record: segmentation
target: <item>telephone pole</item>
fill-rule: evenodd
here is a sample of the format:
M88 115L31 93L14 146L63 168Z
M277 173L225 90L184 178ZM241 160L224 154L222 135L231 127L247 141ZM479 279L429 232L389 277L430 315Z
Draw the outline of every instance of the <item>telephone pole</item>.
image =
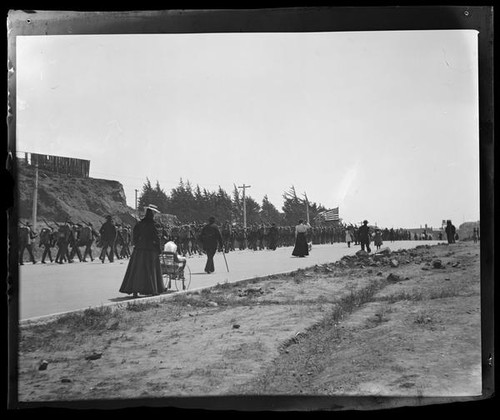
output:
M34 231L36 230L37 212L37 206L38 186L38 162L36 162L35 167L35 186L33 198L33 208L32 212L33 222L32 221Z
M252 186L243 184L242 186L238 186L239 189L240 187L243 191L243 196L242 194L243 200L243 222L244 228L245 230L247 226L246 221L246 203L245 194L246 188L250 188Z
M138 202L137 201L137 197L138 189L135 189L135 210L137 211Z

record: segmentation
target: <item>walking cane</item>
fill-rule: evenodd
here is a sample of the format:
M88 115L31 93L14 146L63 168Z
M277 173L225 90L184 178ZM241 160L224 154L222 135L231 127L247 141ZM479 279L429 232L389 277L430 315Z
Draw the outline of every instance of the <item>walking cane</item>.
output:
M227 267L227 272L229 272L228 264L227 261L224 250L222 250L223 256L225 261L226 269Z

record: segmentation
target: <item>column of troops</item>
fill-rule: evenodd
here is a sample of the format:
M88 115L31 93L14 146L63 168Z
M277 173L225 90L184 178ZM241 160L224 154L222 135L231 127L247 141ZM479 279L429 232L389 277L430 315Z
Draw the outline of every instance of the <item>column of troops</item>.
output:
M22 265L26 250L32 263L36 263L33 246L37 245L42 250L41 263L46 263L46 259L59 264L75 262L75 256L81 262L94 261L93 249L100 248L98 257L104 264L106 257L111 263L116 259L125 259L131 256L133 229L131 225L113 222L112 216L107 216L105 221L97 231L90 222L74 223L68 219L63 223L43 221L45 225L36 233L29 223L19 224L19 260ZM219 227L223 238L223 252L249 249L253 251L264 250L275 250L280 247L294 246L295 240L295 226L278 226L274 223L270 224L250 224L245 228L240 224L225 222ZM204 224L194 222L172 227L158 222L162 250L164 244L171 240L177 244L179 254L185 256L200 255L204 253L199 237ZM349 232L352 241L356 246L359 242L357 225L343 225L339 223L335 225L311 227L308 232L308 242L315 244L332 244L346 241L346 232ZM401 229L381 229L382 240L389 241L413 239L408 231Z
M97 247L101 248L98 258L104 263L106 256L111 263L115 259L129 258L131 254L132 230L130 225L117 223L113 223L109 215L106 221L97 232L91 222L75 223L69 220L62 223L44 221L45 225L38 232L34 231L30 223L20 223L18 229L19 264L23 265L25 251L27 251L30 261L35 264L34 246L38 246L42 250L41 263L46 263L46 259L59 264L75 262L75 256L79 262L94 261L93 250Z

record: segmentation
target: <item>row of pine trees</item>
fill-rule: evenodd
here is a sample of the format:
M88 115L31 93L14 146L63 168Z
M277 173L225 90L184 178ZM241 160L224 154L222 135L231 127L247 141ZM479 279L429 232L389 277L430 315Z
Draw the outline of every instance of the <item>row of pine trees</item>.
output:
M243 200L242 193L235 184L231 194L220 187L215 191L210 191L197 185L193 187L189 181L185 182L181 179L178 186L173 188L168 195L161 187L158 181L154 187L147 178L138 200L138 208L141 212L148 204L155 204L162 213L175 215L181 223L204 223L210 216L214 216L219 224L227 221L231 223L243 224ZM283 205L280 211L271 203L266 195L260 204L249 195L245 195L247 225L275 223L279 226L295 226L300 219L306 219L306 201L298 196L293 185L289 190L283 193ZM319 212L326 210L322 205L309 202L309 216L311 224Z

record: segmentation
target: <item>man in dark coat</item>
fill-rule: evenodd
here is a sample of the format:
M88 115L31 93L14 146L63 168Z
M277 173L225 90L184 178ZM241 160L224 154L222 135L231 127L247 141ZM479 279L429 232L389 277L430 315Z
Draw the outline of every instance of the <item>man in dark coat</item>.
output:
M272 223L271 228L270 226L268 234L269 244L269 249L274 250L276 250L278 241L278 229L276 225L276 223Z
M113 262L114 258L114 243L116 236L116 228L112 221L111 214L106 217L106 222L101 226L100 231L100 235L102 250L100 256L102 263L104 263L106 255L107 255L110 262ZM107 252L109 248L109 253Z
M203 248L207 255L207 260L205 268L205 272L208 274L215 271L213 259L218 247L222 249L223 245L223 241L222 236L218 227L215 223L215 218L210 216L208 223L202 229L200 235L200 239L203 245Z
M358 232L358 238L360 242L361 248L363 250L365 250L365 246L366 246L366 250L369 254L371 252L370 245L370 233L369 229L368 222L367 220L363 220L363 225L359 227Z
M447 220L447 224L445 228L445 231L447 236L448 244L456 243L455 242L456 229L455 227L452 223L451 220Z

